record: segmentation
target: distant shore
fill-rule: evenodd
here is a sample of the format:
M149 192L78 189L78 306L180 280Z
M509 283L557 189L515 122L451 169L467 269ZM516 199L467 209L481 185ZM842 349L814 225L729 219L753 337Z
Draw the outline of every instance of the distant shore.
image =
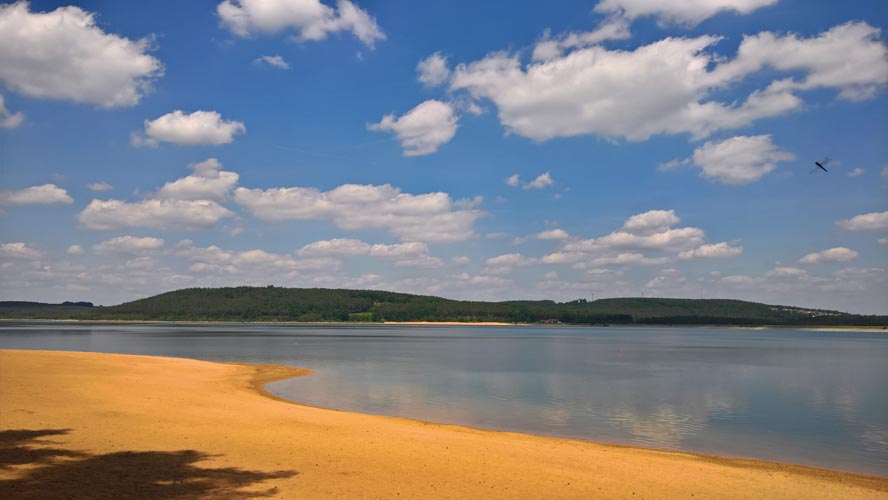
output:
M314 322L282 321L237 321L193 320L123 320L91 319L50 319L28 318L0 318L0 324L7 322L78 323L124 324L149 324L153 323L174 324L229 324L262 325L359 326L463 326L513 326L582 327L649 328L674 328L678 327L691 328L759 329L788 329L810 331L857 332L866 333L888 333L888 326L830 326L808 325L741 325L719 324L655 324L651 323L609 324L534 323L486 322L465 322L445 321L441 322L423 321L395 322L396 321L370 322L330 321Z
M834 498L888 498L888 479L777 463L654 450L469 428L308 407L272 397L261 387L269 381L306 375L310 371L285 366L225 364L183 359L108 354L0 350L0 433L4 449L17 459L0 470L0 497L7 499L86 497L119 498L198 497L239 498L260 495L272 498L354 499L671 498L795 498L808 500Z

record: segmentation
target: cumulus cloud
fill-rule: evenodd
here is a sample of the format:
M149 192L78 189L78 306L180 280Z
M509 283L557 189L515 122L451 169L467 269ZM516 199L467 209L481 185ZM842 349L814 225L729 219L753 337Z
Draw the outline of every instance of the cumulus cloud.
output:
M9 259L38 259L44 256L43 252L34 248L23 242L13 242L11 243L0 243L0 258Z
M520 179L518 174L514 174L505 179L505 184L511 187L518 187L520 183Z
M855 168L848 173L847 175L851 177L856 177L861 175L866 172L863 168L857 167L859 168Z
M66 253L70 255L81 255L85 253L84 249L79 245L74 244L72 245L71 245L67 248Z
M707 142L703 145L695 149L692 159L693 165L701 169L701 176L724 184L741 185L756 181L776 168L778 162L791 160L795 157L790 153L781 150L772 143L769 135L737 136L720 141Z
M772 85L782 91L827 88L839 89L841 98L855 101L871 98L888 82L888 47L880 39L881 30L864 22L849 22L835 27L812 38L801 38L795 34L778 35L770 32L764 32L751 36L745 36L738 49L737 57L715 68L710 76L717 81L735 81L767 67L786 72L803 72L802 80L791 78L775 81Z
M243 123L231 120L223 120L221 115L217 112L200 110L186 115L180 109L153 120L145 120L143 132L134 132L131 137L133 145L153 147L157 146L159 142L168 142L180 145L219 145L231 143L235 135L245 133L246 129Z
M540 232L535 235L535 239L546 240L560 240L567 239L569 236L567 232L559 228Z
M791 280L806 279L809 277L808 272L802 269L791 267L776 267L766 272L764 276L768 278L785 279Z
M16 128L22 124L24 120L24 115L20 112L14 113L6 108L4 98L2 94L0 94L0 129L12 129Z
M418 63L416 69L419 81L428 85L434 86L442 84L447 81L450 75L450 70L447 64L447 59L437 51Z
M457 65L451 78L450 90L466 90L475 98L487 98L497 106L500 122L511 132L539 141L560 137L586 135L641 141L658 134L690 134L696 138L703 138L717 130L743 127L765 117L778 116L801 108L804 102L794 92L816 88L836 88L843 98L869 98L888 81L888 48L880 38L878 29L860 22L841 25L812 38L764 33L744 39L735 59L731 60L715 54L712 49L720 37L668 38L631 50L609 50L599 45L570 50L561 55L551 54L531 64L522 64L520 53L496 52L472 63ZM787 74L801 74L800 81L787 77L755 90L737 102L724 103L712 98L716 93L737 85L748 76L762 71L766 66ZM777 57L760 47L773 47Z
M596 30L585 32L569 33L553 38L549 32L545 33L542 39L535 44L531 57L534 62L553 60L561 57L566 50L581 48L592 46L608 40L624 40L630 38L629 23L626 18L619 16L613 16L603 21Z
M87 188L93 191L100 192L112 190L113 186L106 182L98 182L87 185Z
M623 231L634 234L644 235L648 235L661 232L679 223L681 219L674 213L674 210L651 210L646 212L632 216L626 220L622 227Z
M485 213L472 209L457 209L448 194L440 192L416 195L405 193L390 185L364 185L346 184L329 191L322 191L312 188L299 187L262 189L237 188L234 192L234 200L260 219L272 221L295 220L330 220L342 229L357 230L382 228L405 241L462 241L475 235L473 225Z
M222 163L217 158L210 158L205 161L189 164L190 168L194 170L193 174L165 184L157 192L155 196L159 198L178 200L210 200L221 201L225 199L238 182L239 176L236 172L222 171Z
M272 56L265 55L267 56L262 56L254 60L252 64L257 64L261 65L263 64L272 66L281 69L289 69L290 67L288 63L284 60L282 56L277 55Z
M646 16L655 16L661 24L676 24L694 26L718 13L727 11L739 14L748 14L757 9L777 3L777 0L709 0L687 1L637 0L601 0L594 10L601 13L617 15L631 19Z
M874 212L855 216L850 219L837 221L836 224L840 227L847 230L881 230L888 229L888 211L884 212Z
M246 37L257 35L268 35L292 30L299 41L315 41L324 39L330 34L344 31L351 33L369 47L373 47L376 41L384 40L386 36L379 28L374 18L348 0L338 0L336 8L325 5L318 0L226 0L217 5L217 12L224 26L237 36Z
M66 190L53 184L43 184L45 185L35 186L19 190L0 190L0 205L37 205L62 204L69 204L73 203L73 199L69 196Z
M376 244L371 247L370 251L370 255L375 257L392 258L417 258L429 255L429 248L425 243L413 241L399 244Z
M454 137L458 124L458 117L450 104L435 100L427 100L398 118L394 114L385 115L380 122L368 125L368 129L374 131L393 132L398 138L404 151L404 156L417 156L430 154L436 152L440 146L447 143Z
M151 87L151 82L162 75L163 68L159 60L148 54L151 47L151 38L133 41L117 35L106 33L97 25L94 14L73 6L61 7L49 12L31 12L28 2L23 1L0 6L0 80L12 91L35 98L68 100L94 104L107 108L135 106Z
M743 248L739 246L733 246L727 242L702 245L694 249L688 250L680 253L678 258L687 260L692 259L697 259L720 258L731 257L739 255L743 252Z
M537 177L531 181L523 185L523 189L542 189L551 186L554 182L551 177L550 172L547 171Z
M370 245L359 240L354 239L336 238L336 239L316 241L306 245L297 252L299 256L306 257L350 256L362 255L366 255L370 253Z
M859 256L859 253L846 247L835 247L819 252L809 253L800 259L799 262L803 264L810 264L828 262L847 262L853 260Z
M485 264L489 266L526 266L537 262L537 259L530 258L518 253L510 253L501 255L491 258L486 259Z
M329 257L295 258L291 255L268 252L260 249L241 251L231 251L222 249L214 245L207 247L194 247L192 240L184 240L175 246L175 254L190 261L189 271L197 274L223 276L247 282L268 282L270 273L278 279L284 278L291 279L306 273L312 273L336 271L342 267L342 261Z
M164 240L159 238L147 237L121 236L101 242L93 246L93 252L98 255L141 255L155 252L163 248L164 244Z
M597 238L585 239L563 239L559 250L541 257L540 262L547 264L573 264L577 267L620 265L654 265L669 262L682 255L686 258L714 257L738 252L739 247L732 247L726 243L706 245L704 230L694 227L674 227L682 221L672 210L652 210L629 217L618 230Z
M215 202L208 200L184 200L152 199L131 203L119 200L94 200L76 216L78 221L89 229L100 230L112 230L136 227L182 230L189 229L206 229L211 227L223 218L233 216L232 212Z

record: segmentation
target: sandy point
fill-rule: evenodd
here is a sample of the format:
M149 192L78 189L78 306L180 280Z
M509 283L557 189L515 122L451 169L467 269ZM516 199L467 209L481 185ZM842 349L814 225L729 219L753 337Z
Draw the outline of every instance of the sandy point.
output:
M434 424L309 407L271 397L260 388L269 381L304 375L310 372L292 367L211 363L186 359L43 351L0 351L0 499L116 498L173 499L207 498L356 499L423 499L756 498L834 499L839 498L888 498L888 479L782 464L643 449Z

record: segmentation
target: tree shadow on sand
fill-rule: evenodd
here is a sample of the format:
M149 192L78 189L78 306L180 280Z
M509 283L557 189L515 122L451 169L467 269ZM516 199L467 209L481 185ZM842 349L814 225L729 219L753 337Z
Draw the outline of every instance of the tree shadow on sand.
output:
M0 469L8 479L0 480L0 498L7 500L106 499L156 499L160 500L215 499L243 499L272 496L277 492L273 484L260 491L242 491L242 489L265 481L296 476L296 471L259 472L233 468L202 468L194 464L213 456L195 450L165 451L130 451L93 455L54 448L47 437L67 434L68 430L13 430L0 432Z

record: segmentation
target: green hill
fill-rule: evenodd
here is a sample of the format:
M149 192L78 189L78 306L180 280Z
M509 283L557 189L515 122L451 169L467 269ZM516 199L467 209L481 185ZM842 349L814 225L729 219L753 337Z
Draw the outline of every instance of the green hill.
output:
M197 288L178 290L114 306L94 307L89 303L42 304L29 302L0 302L0 318L107 320L206 321L289 321L304 322L327 321L375 322L386 321L430 321L595 324L724 324L747 325L841 325L888 326L888 317L856 315L835 311L768 305L737 300L715 299L619 298L588 301L582 299L568 302L534 301L481 302L452 300L438 297L368 290L235 287L231 288Z

